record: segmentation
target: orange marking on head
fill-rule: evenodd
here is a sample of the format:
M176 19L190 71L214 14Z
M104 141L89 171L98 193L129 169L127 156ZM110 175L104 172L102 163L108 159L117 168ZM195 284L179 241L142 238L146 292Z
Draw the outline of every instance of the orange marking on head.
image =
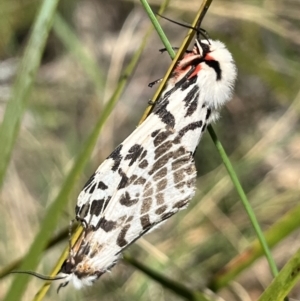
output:
M189 77L189 79L190 79L198 74L201 69L201 66L202 65L198 64L193 72Z
M207 54L205 57L205 60L216 60L211 56L209 55L211 54Z

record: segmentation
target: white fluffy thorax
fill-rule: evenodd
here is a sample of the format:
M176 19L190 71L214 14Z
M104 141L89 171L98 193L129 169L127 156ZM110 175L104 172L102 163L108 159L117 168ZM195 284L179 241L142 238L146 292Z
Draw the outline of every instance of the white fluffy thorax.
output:
M221 70L221 79L219 80L216 79L216 74L214 69L210 67L204 62L201 63L201 69L198 75L197 83L200 87L200 91L205 91L205 95L206 97L205 101L209 103L212 107L216 109L223 105L223 104L231 99L233 91L233 89L237 74L237 70L232 56L223 43L219 41L209 40L202 40L201 43L209 45L210 52L206 55L205 59L210 58L218 62Z

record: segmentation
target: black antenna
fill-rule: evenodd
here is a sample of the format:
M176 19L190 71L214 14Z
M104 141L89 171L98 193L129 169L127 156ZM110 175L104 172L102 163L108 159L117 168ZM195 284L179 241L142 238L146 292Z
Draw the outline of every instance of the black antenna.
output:
M199 22L197 25L197 27L195 27L185 24L178 22L161 15L157 13L155 14L159 16L161 16L160 17L169 21L173 23L181 26L187 28L195 30L197 33L197 39L200 40L200 36L202 35L208 42L209 44L209 38L208 34L205 29L201 28L200 25L200 19Z
M55 277L40 274L32 271L13 271L9 273L24 274L31 275L43 280L50 281L65 279L67 277L65 276L53 276Z

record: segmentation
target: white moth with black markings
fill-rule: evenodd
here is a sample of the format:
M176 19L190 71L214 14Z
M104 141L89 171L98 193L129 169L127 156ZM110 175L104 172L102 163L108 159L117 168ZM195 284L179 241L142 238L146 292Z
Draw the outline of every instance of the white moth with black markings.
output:
M63 264L59 274L54 278L48 277L40 278L52 280L65 279L59 288L64 287L71 281L76 288L80 288L85 285L91 285L102 275L115 265L123 250L142 236L161 224L178 211L185 208L195 192L196 171L193 156L203 133L209 123L217 119L219 110L231 97L236 75L236 68L231 54L221 42L210 40L201 40L197 37L192 51L187 51L174 70L161 97L156 104L152 112L142 124L109 155L87 182L79 196L75 211L77 220L81 222L84 230L70 251L68 257ZM37 276L39 274L28 272Z
M230 99L236 77L236 69L232 56L223 43L217 41L196 39L193 50L186 53L173 72L163 93L152 112L142 124L126 139L112 153L99 167L86 184L79 196L76 208L76 218L81 221L84 228L83 232L71 250L68 258L63 264L59 275L65 277L65 281L60 287L66 286L71 280L76 288L80 288L85 285L92 285L94 281L114 266L119 258L123 250L139 238L161 224L178 211L185 208L195 192L196 169L194 164L193 155L204 131L209 123L217 119L219 108Z

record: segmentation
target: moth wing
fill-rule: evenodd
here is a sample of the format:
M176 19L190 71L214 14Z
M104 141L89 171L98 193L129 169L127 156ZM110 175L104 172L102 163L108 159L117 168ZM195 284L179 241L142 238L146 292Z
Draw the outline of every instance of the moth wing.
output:
M83 221L85 225L89 225L96 227L99 222L100 216L106 215L106 208L111 202L112 198L125 182L127 186L133 181L132 175L138 177L147 169L151 168L157 157L156 153L167 151L171 146L171 141L178 144L183 145L187 151L194 153L195 149L198 144L206 125L209 114L209 108L203 105L202 97L198 87L192 81L185 89L185 97L180 103L178 100L183 95L180 86L169 90L162 98L150 116L121 144L112 153L100 166L85 186L78 198L76 210L76 214L79 219ZM186 106L181 103L182 101L186 103ZM146 174L144 178L149 178ZM141 167L137 168L140 163Z
M104 229L106 224L115 224L114 229L132 221L137 221L145 231L149 226L154 225L163 217L167 218L164 214L176 209L180 208L179 203L183 206L191 199L194 193L195 187L196 170L192 154L182 146L174 143L172 138L161 143L154 152L147 155L147 159L140 158L131 166L127 166L127 169L123 164L122 173L123 175L118 187L106 209L102 213L101 218L95 226L97 230Z
M165 221L171 216L180 210L185 208L195 192L196 170L193 158L190 152L180 145L176 145L168 150L152 156L156 158L150 168L142 169L138 166L126 170L127 175L131 174L126 183L124 181L124 187L118 189L95 226L95 229L89 238L90 249L91 254L87 256L90 265L96 268L96 270L107 271L115 264L122 250L131 244L140 237ZM169 142L166 140L161 146Z
M77 218L82 221L84 226L90 226L95 227L104 213L114 194L123 184L125 180L124 175L125 171L128 176L132 174L137 165L141 163L141 159L149 155L148 151L153 145L153 133L158 133L163 126L164 126L156 115L151 114L139 127L118 146L98 168L94 174L89 179L78 196L77 203L75 210ZM136 162L139 156L139 162Z

